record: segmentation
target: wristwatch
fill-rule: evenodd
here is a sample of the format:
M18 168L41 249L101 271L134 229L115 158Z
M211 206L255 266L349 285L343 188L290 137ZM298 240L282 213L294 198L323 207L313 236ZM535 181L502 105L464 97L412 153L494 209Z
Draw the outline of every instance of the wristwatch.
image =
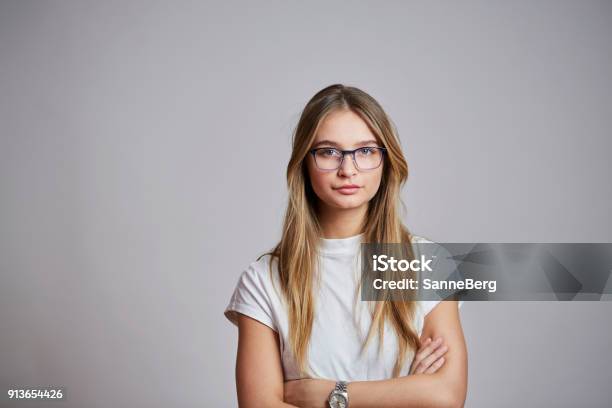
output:
M334 389L330 394L328 399L329 407L332 408L348 408L349 404L348 403L348 387L347 389L348 383L345 381L338 381Z

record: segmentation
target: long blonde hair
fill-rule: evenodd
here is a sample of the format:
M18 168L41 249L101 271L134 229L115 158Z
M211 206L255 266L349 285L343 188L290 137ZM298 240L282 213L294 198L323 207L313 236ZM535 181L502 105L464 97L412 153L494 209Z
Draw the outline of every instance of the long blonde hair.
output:
M334 84L323 89L314 95L304 108L293 135L292 154L287 167L288 205L285 214L281 240L271 252L270 273L272 273L273 260L277 261L280 285L286 303L289 322L289 342L300 372L305 374L308 348L314 317L313 283L321 231L316 211L317 198L310 184L305 159L313 143L320 124L332 111L349 109L360 116L387 150L380 187L374 197L370 200L363 227L364 241L380 243L410 243L410 233L402 223L399 208L401 204L400 191L408 175L408 165L402 153L395 126L376 100L360 89L340 84ZM372 314L372 323L363 346L367 345L376 328L382 345L385 323L389 321L397 335L398 343L397 357L393 371L393 377L398 377L409 349L416 350L420 345L419 338L413 326L416 304L412 301L396 301L388 300L377 301ZM413 252L409 250L408 258L414 258Z

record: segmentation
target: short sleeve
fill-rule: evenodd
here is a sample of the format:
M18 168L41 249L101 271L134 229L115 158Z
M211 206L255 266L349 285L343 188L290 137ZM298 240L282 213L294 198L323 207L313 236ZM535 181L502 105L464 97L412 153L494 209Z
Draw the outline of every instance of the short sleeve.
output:
M459 280L461 275L457 269L454 261L452 260L452 256L448 250L442 246L436 244L435 252L436 256L433 266L434 274L437 274L437 279L444 280ZM439 299L423 301L423 316L425 316L439 304L444 299L460 293L460 291L447 290L442 293L438 292L440 296ZM461 308L464 301L462 300L458 300L458 308Z
M274 317L271 300L268 292L264 274L266 271L261 270L252 263L246 270L241 273L236 286L229 303L224 312L225 317L234 324L237 325L237 313L241 313L255 319L276 331L278 330Z
M442 300L434 300L432 301L421 301L421 308L423 317L425 316L439 304ZM458 308L462 308L461 307L464 302L463 300L459 300L458 303Z
M433 259L430 270L422 276L424 286L426 278L433 281L441 282L445 281L450 282L463 280L463 274L458 268L453 254L443 245L419 236L413 236L411 240L416 257L424 256L428 259ZM424 316L431 311L439 302L450 297L458 296L459 303L458 305L459 309L463 303L461 297L463 290L450 288L438 289L430 287L424 287L420 295L422 299L428 299L421 301Z

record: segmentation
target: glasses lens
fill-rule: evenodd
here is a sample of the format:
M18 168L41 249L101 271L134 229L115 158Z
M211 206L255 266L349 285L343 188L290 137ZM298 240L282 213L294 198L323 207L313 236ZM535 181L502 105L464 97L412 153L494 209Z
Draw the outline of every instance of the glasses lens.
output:
M382 159L383 154L381 150L376 148L367 147L359 149L355 152L355 158L357 165L360 169L365 170L374 169L380 166Z
M335 149L320 149L315 152L315 160L317 165L320 169L327 170L333 170L338 168L342 160L342 153Z

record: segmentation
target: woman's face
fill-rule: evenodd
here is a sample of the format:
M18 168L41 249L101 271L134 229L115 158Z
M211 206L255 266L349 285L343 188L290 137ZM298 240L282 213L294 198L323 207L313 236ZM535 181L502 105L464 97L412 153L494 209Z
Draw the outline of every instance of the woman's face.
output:
M312 154L307 155L307 167L313 189L320 200L324 205L337 209L353 209L366 205L374 196L379 188L382 176L384 161L382 157L380 166L370 170L361 170L356 167L351 155L347 154L337 170L320 170L321 164L326 168L332 167L334 158L332 150L322 150L317 156L316 162ZM381 147L365 122L355 113L349 110L331 112L322 122L311 149L320 148L334 148L340 150L352 150L364 147ZM382 152L371 150L356 153L362 157L357 157L360 163L377 162L372 159L374 153L382 156Z

